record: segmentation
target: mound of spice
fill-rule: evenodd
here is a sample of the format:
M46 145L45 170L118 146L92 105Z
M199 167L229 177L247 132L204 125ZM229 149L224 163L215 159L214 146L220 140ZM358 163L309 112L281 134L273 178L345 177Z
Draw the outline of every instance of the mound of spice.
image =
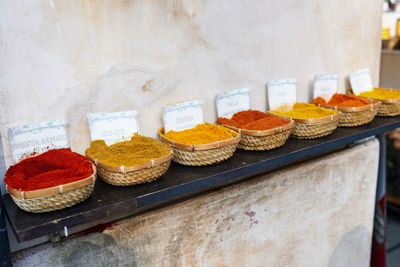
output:
M315 104L334 106L353 107L358 107L370 104L372 103L368 101L355 96L343 94L334 94L328 102L324 101L326 100L321 97L318 97L313 100L312 103Z
M242 129L255 130L266 130L282 126L291 122L280 117L265 113L260 111L254 110L247 110L245 111L241 111L234 114L231 119L221 117L217 119L217 123L221 125L226 125L231 126Z
M116 143L109 146L102 140L96 140L91 142L91 146L84 152L88 157L95 159L109 166L133 166L146 163L154 159L160 158L172 152L169 146L153 138L135 134L130 140Z
M164 134L166 138L171 140L177 142L190 145L194 144L195 145L210 143L223 140L230 139L236 136L228 129L221 126L216 125L208 123L204 123L197 125L193 128L182 131L175 131L171 130Z
M320 118L337 114L337 112L332 110L319 107L313 104L301 103L295 103L292 108L292 110L286 111L282 111L278 109L273 111L271 111L271 113L287 117L302 119Z
M360 93L359 96L364 97L366 97L376 99L384 99L382 100L389 99L393 99L400 98L400 90L396 90L383 88L375 88L371 91L368 91Z
M43 189L69 183L77 181L88 177L93 174L92 164L89 159L77 153L73 152L68 148L50 150L32 158L28 158L10 167L7 171L5 175L4 181L7 186L13 189L27 191Z

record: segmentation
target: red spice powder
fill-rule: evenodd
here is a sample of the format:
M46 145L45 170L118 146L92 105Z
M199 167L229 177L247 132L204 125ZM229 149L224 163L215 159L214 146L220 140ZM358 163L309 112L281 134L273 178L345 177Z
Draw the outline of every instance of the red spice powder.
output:
M334 106L355 107L357 107L370 104L371 102L368 101L355 96L348 95L342 94L334 94L329 101L330 102L326 102L322 97L318 97L313 100L312 103L315 104L325 105Z
M289 123L289 121L277 116L265 113L260 111L254 110L248 110L246 111L242 111L234 114L231 119L223 118L218 118L217 123L221 125L226 125L231 126L242 129L255 130L266 130L282 126Z
M73 152L68 148L50 150L35 157L28 158L10 167L5 174L4 182L10 188L24 191L28 191L42 189L60 185L80 180L88 177L93 174L92 164L89 159L77 153Z

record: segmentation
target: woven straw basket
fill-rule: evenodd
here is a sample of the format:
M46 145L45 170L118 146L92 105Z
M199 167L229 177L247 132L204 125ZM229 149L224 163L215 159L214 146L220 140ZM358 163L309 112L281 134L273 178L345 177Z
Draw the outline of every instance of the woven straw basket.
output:
M81 180L70 183L48 188L38 190L26 191L15 190L6 186L6 189L10 194L17 206L26 211L36 213L48 212L58 210L70 207L83 201L90 196L94 188L96 177L96 169L94 165L92 165L93 169L93 174L90 176Z
M395 116L400 115L400 98L396 99L385 99L387 100L380 99L364 98L370 101L378 101L382 103L377 113L377 116L385 117L390 116Z
M128 167L124 166L109 166L101 162L96 159L89 158L96 164L99 177L107 183L117 186L129 186L153 181L157 179L167 171L169 167L173 154L171 150L170 154L163 157L151 160L147 163L142 164Z
M237 148L254 151L269 150L280 147L285 144L285 143L289 137L292 130L295 124L292 120L288 124L278 127L262 131L254 130L241 129L231 126L223 125L223 126L231 129L241 134L241 138Z
M365 97L361 97L367 100L372 102L377 101L381 102L382 104L379 109L376 116L386 117L389 116L395 116L400 115L400 98L390 99L378 99ZM396 90L397 92L398 90L399 89L385 88L384 89L392 91ZM352 94L351 90L349 93Z
M295 121L295 125L292 131L290 137L301 139L312 139L321 137L326 136L332 133L337 127L341 116L341 111L336 114L324 117L311 119L301 119L282 116L280 117L291 120ZM275 115L277 114L272 114Z
M381 106L381 102L373 100L370 100L371 104L358 107L347 107L339 106L317 105L324 108L336 110L341 112L342 114L340 118L338 126L343 127L351 127L360 126L368 123L372 121L377 114Z
M233 138L221 141L206 144L198 145L188 145L172 141L164 136L164 129L160 129L159 132L160 140L165 143L169 145L173 149L174 153L173 161L183 165L194 166L201 166L215 164L223 161L231 157L235 151L241 137L236 131L230 130L234 136Z

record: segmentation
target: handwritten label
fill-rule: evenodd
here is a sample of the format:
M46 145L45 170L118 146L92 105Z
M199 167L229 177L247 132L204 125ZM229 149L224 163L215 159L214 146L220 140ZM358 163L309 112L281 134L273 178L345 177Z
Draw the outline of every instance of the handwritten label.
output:
M314 81L314 96L313 94L314 99L318 97L322 97L323 98L327 101L336 93L337 93L338 87L338 75L336 74L324 74L322 75L316 75Z
M296 79L286 79L282 80L273 80L268 83L268 104L270 110L274 110L280 107L284 106L291 107L297 100L297 92Z
M193 100L195 101L190 101L169 105L164 106L163 111L164 127L166 132L170 131L168 130L181 131L187 129L192 128L198 124L203 123L204 121L202 102L201 100Z
M87 115L90 132L91 140L104 140L107 145L126 140L129 140L133 134L139 132L138 115L137 111L132 110L132 111L117 112L109 113L88 113Z
M373 87L370 74L370 71L367 67L366 69L362 69L355 72L350 73L349 77L352 89L354 94L358 95L363 92L368 91L372 91Z
M66 128L67 124L67 120L56 120L48 122L19 126L8 129L8 135L11 147L12 155L14 162L17 162L25 158L34 153L39 154L51 149L61 148L65 148L69 147L68 141L67 130Z
M217 113L218 117L223 117L230 118L234 114L240 111L246 110L250 109L250 88L240 88L242 89L231 90L217 95L216 100Z

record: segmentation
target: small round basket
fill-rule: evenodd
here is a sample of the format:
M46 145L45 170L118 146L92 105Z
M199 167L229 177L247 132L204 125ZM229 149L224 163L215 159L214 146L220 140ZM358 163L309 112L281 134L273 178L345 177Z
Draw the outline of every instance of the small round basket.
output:
M232 138L221 141L206 144L196 145L189 145L172 141L164 136L164 129L160 129L159 132L160 140L165 143L169 145L173 150L174 154L173 161L183 165L194 166L202 166L215 164L226 160L232 156L235 151L238 144L240 140L240 134L230 129L234 137Z
M372 121L377 114L382 104L378 101L370 99L371 104L358 107L346 107L340 106L316 105L325 108L340 111L342 114L340 118L338 126L341 127L354 127L363 125L368 123Z
M384 99L386 100L381 99L365 98L366 99L372 102L373 101L377 101L381 102L381 105L377 113L377 116L386 117L392 116L396 116L400 115L400 98L392 99Z
M90 176L81 180L53 187L43 189L28 191L22 191L9 188L6 184L6 189L17 206L23 210L34 213L40 213L60 210L77 204L83 201L89 197L93 191L95 185L96 175L96 168L92 163L93 174Z
M274 149L284 145L289 137L292 130L295 124L294 121L289 121L286 125L266 130L254 130L240 129L232 126L224 125L223 126L231 129L239 133L241 136L240 142L239 142L237 147L241 149L253 151L257 151L268 150Z
M295 123L294 127L291 132L290 137L301 139L313 139L322 137L330 134L337 128L341 115L341 111L336 114L320 118L306 119L301 119L289 117L281 116L281 117L289 120L293 120ZM277 114L272 114L275 115Z
M88 157L90 159L96 164L99 177L105 182L117 186L129 186L153 181L157 179L167 171L170 165L170 162L173 157L172 149L169 154L163 157L150 160L149 162L143 164L132 166L109 166L95 159Z

